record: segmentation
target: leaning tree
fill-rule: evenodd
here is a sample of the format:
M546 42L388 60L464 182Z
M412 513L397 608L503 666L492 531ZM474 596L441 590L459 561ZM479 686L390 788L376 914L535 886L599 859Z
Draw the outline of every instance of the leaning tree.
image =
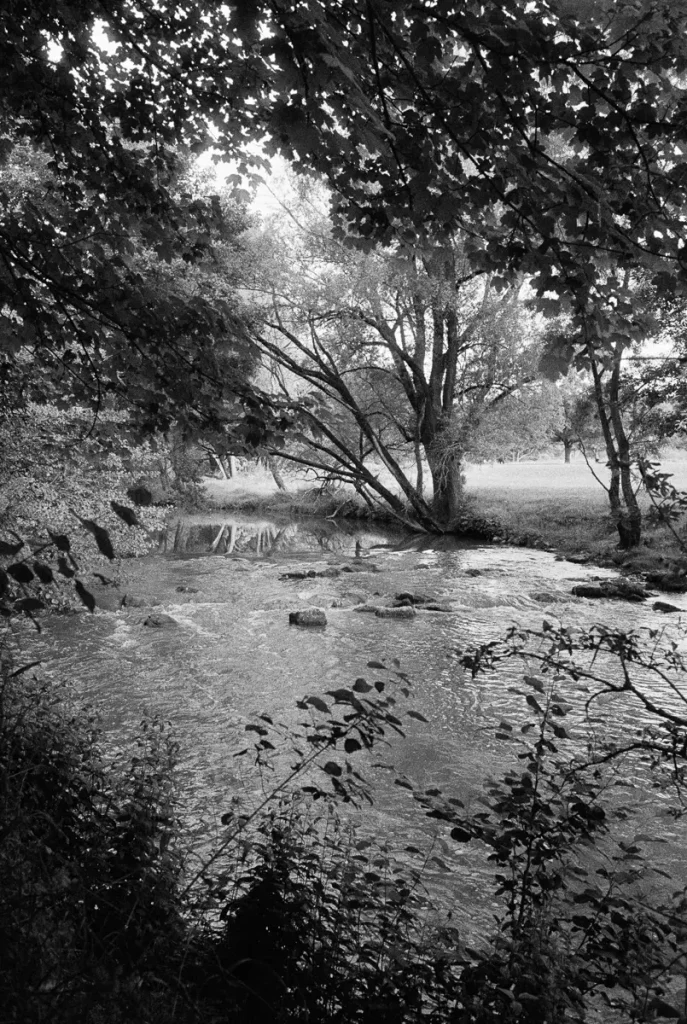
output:
M281 452L287 459L333 473L352 484L369 503L381 500L398 515L409 513L415 523L434 530L449 528L463 512L462 481L463 457L469 435L486 409L535 375L538 325L519 297L519 281L499 290L491 287L491 275L476 272L465 256L463 239L456 237L421 253L396 244L359 251L333 235L325 205L298 197L296 188L283 199L285 215L270 217L252 239L257 257L250 283L262 329L253 332L279 394L300 414L300 445L288 444ZM425 461L432 476L432 499L425 496L423 482ZM391 477L402 497L378 476L380 464Z

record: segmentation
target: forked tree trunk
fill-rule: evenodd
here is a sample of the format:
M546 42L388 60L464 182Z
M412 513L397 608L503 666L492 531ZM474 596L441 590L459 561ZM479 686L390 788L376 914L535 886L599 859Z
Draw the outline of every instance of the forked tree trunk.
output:
M623 425L619 399L620 361L622 353L617 351L607 391L603 387L599 370L593 351L589 350L597 408L605 444L611 475L608 491L610 507L619 535L619 546L624 549L637 547L641 540L642 516L632 483L631 470L630 445Z

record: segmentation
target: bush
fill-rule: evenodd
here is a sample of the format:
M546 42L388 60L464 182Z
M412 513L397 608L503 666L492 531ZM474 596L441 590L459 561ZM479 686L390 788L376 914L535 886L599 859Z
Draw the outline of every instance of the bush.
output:
M105 761L99 743L98 723L91 713L76 708L65 687L56 689L12 668L4 662L0 692L0 928L0 1000L6 1021L41 1022L114 1022L146 1019L152 1005L168 1001L174 977L173 967L184 928L175 890L181 866L173 808L173 768L176 746L161 722L143 722L132 756L113 766Z
M261 715L245 728L254 741L238 754L253 755L263 783L260 804L248 813L236 793L222 822L226 835L193 876L184 875L183 831L173 809L176 744L161 722L143 722L132 753L109 765L101 750L97 719L72 703L68 690L49 687L4 660L0 693L0 1000L7 1022L239 1024L560 1024L589 1018L646 1021L678 1016L684 981L687 892L642 847L656 836L638 835L634 799L626 800L627 786L662 794L662 810L679 819L687 774L687 718L656 702L656 680L675 693L686 670L677 644L650 631L646 636L596 628L578 634L546 624L541 631L512 629L505 638L462 655L462 665L473 673L493 669L504 659L523 658L530 666L519 689L530 720L495 725L496 738L513 752L503 777L488 781L473 810L436 789L417 792L406 778L395 779L453 839L493 864L493 896L500 908L472 948L430 908L420 873L381 843L355 832L337 808L370 801L369 785L354 763L394 733L403 735L401 699L411 695L407 678L399 670L298 702L308 720L288 729ZM584 711L599 693L636 699L654 720L636 729L595 740Z

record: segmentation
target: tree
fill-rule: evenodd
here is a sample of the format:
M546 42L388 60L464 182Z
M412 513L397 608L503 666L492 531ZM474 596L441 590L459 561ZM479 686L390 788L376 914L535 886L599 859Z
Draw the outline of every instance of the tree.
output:
M585 375L570 368L566 376L558 381L556 389L560 401L558 418L550 429L550 437L554 442L564 444L564 462L569 464L572 451L578 447L586 458L589 450L596 459L596 448L604 442L600 432L596 410L596 403L589 379ZM554 386L547 382L549 390Z
M497 291L487 276L472 271L465 258L463 241L459 236L442 246L411 252L397 244L361 252L333 236L325 207L299 197L296 186L285 201L286 218L267 221L254 244L263 252L272 252L252 284L262 301L263 332L255 335L284 399L297 406L309 427L307 441L296 450L289 446L281 454L352 482L367 500L382 500L401 516L406 502L415 521L433 530L450 528L463 511L462 470L466 441L478 412L513 389L535 370L537 325L519 300L519 285ZM378 477L370 459L383 465L402 492L401 500ZM432 478L433 496L430 503L423 489L423 462L426 458ZM406 468L410 457L414 457L416 474Z
M428 240L446 240L461 228L471 264L506 280L526 272L546 312L569 311L581 361L593 374L601 424L612 468L611 497L623 546L636 545L641 535L641 515L631 487L627 442L618 410L622 353L645 334L627 291L627 272L646 274L659 295L684 292L685 175L680 155L687 144L684 125L685 9L682 4L644 2L619 8L613 4L529 3L448 5L352 3L270 6L269 30L260 40L256 24L265 11L237 18L237 26L255 45L239 66L258 92L246 116L247 125L267 125L274 150L327 176L339 197L336 212L341 233L422 248ZM280 98L268 107L268 94Z
M536 381L510 394L506 393L501 401L494 402L485 410L469 440L467 455L473 462L519 460L523 458L535 458L543 453L551 443L552 423L558 422L561 410L560 397L558 390L541 381Z
M9 335L90 378L90 359L114 337L125 340L111 361L110 383L129 375L150 416L163 420L175 404L198 416L189 394L210 385L205 361L193 358L203 338L214 331L242 334L231 308L155 299L126 268L132 237L141 238L162 257L205 252L214 207L171 195L170 148L181 140L193 151L214 142L226 155L240 155L239 172L260 161L245 146L258 139L302 169L323 174L336 194L335 217L341 235L360 244L400 244L414 258L427 251L449 253L451 238L462 237L471 269L490 274L493 287L506 287L525 274L547 312L568 311L589 363L606 364L644 332L623 289L626 270L647 273L659 295L684 292L685 146L686 9L670 0L641 0L631 5L548 0L427 4L419 0L265 1L232 7L162 0L152 9L137 0L116 4L78 0L36 9L12 0L2 41L4 153L20 140L51 147L51 165L73 216L8 216L1 240L10 265L27 271L24 285L14 269L3 285L3 304L15 311ZM153 354L164 335L175 372L156 364L165 402L153 397L136 345ZM242 396L257 429L270 414L250 389ZM221 403L205 392L201 417L219 417ZM450 257L436 255L436 280L450 268ZM98 44L92 30L99 17L109 45ZM633 510L626 537L635 544L639 535ZM87 234L66 257L63 238L82 239ZM48 43L61 47L59 59L51 59Z
M185 422L190 430L234 422L241 437L245 406L260 410L241 368L250 357L250 344L229 277L222 287L207 287L215 245L233 246L242 227L239 210L190 179L187 141L181 128L149 136L135 119L135 100L112 109L118 75L94 36L94 8L77 2L39 11L19 2L3 14L0 133L0 360L4 379L11 380L14 401L77 403L97 411L107 405L128 403L132 418L143 431L166 430L174 421ZM205 290L191 286L192 268L204 264Z

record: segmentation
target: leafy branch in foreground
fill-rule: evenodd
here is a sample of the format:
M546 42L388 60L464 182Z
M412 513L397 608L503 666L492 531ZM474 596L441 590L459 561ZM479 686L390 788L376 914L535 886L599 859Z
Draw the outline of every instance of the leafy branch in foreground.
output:
M681 1018L682 985L687 965L687 890L679 872L674 879L657 855L655 843L666 842L654 817L655 798L642 808L641 794L657 793L659 814L680 818L687 753L687 716L680 713L684 664L676 644L659 631L627 634L598 627L578 632L545 624L541 631L512 628L504 638L462 654L462 665L474 675L499 668L513 657L527 664L522 685L509 688L524 699L530 720L523 723L499 722L494 737L513 751L513 761L500 780L488 780L476 811L434 789L414 794L429 816L451 824L451 836L457 843L476 843L494 866L495 893L503 906L487 948L465 949L461 985L464 1013L456 1019L474 1024L583 1021L600 1000L623 1020L651 1021L663 1017ZM611 714L593 719L591 705L606 695L616 702L619 695L629 695L643 715L632 729L632 707L623 709L623 726L613 735ZM594 734L597 723L604 725L601 739Z
M652 504L654 517L658 523L666 526L673 536L682 552L687 554L687 544L676 528L687 512L687 492L680 490L671 482L672 474L661 471L659 464L651 461L640 459L638 465L643 484Z
M387 691L390 682L395 682L402 697L410 697L410 683L407 675L398 668L389 671L381 662L369 662L368 667L386 671L391 678L370 683L362 677L357 679L351 688L339 688L325 692L330 701L316 695L307 695L296 704L300 710L310 712L311 718L295 727L276 722L266 713L244 727L246 732L255 735L252 749L256 766L262 778L264 796L250 814L236 815L233 810L223 815L222 824L229 827L229 833L187 884L186 892L190 892L199 880L207 875L208 870L259 816L282 795L295 790L313 800L332 799L357 806L362 802L372 804L371 788L366 778L351 762L350 755L364 750L371 753L385 738L389 730L403 738L403 723L396 713L397 697ZM267 784L266 775L271 772L273 776L280 768L284 774ZM407 716L425 721L420 713L409 709ZM240 757L248 755L252 747L245 747L233 756ZM284 772L285 757L294 760Z

